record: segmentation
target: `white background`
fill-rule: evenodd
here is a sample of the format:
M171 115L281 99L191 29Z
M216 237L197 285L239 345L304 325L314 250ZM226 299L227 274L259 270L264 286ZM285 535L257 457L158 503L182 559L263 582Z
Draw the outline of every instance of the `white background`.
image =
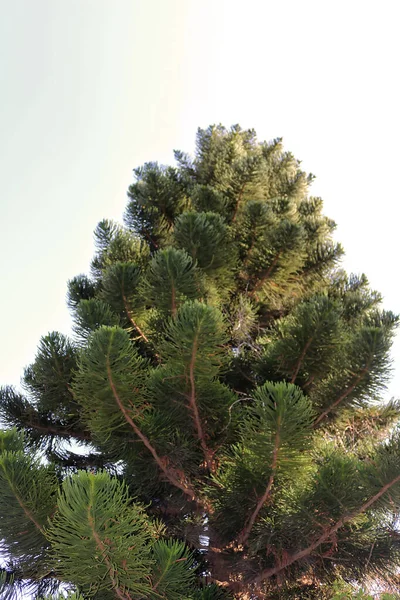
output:
M317 178L311 193L324 197L326 214L338 222L337 239L346 247L346 269L367 274L373 287L384 293L384 306L400 313L400 287L398 282L399 198L399 112L398 61L400 53L396 1L245 0L0 0L0 319L0 384L18 384L23 368L32 361L39 337L51 330L70 331L70 318L65 304L66 280L81 272L87 272L93 249L92 230L101 218L121 219L133 168L149 160L172 163L174 148L193 152L196 127L217 123L255 128L261 140L282 136L285 144ZM397 341L393 354L396 372L386 397L400 395L400 345Z

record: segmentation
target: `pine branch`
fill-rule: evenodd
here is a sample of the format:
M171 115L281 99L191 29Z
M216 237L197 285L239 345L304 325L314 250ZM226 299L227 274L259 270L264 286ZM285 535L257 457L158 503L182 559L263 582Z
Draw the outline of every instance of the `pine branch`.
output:
M167 574L170 568L174 561L174 558L172 554L170 554L155 584L153 584L152 589L153 592L156 592L157 589Z
M73 437L80 440L86 441L90 441L91 437L89 432L80 430L73 430L74 425L79 423L73 423L70 414L66 418L63 414L59 419L55 413L45 409L44 407L39 409L32 404L23 396L14 391L13 387L5 387L0 392L0 417L3 424L9 427L15 427L19 430L25 429L34 431L53 436L61 437L69 439ZM75 413L78 411L78 405L72 407ZM79 414L73 414L77 421ZM49 419L49 412L51 416Z
M355 379L352 384L348 387L346 391L341 394L326 410L321 413L315 421L314 426L315 427L335 408L346 398L352 393L357 386L362 380L368 372L370 367L370 360L366 367L363 368L360 373Z
M313 337L310 337L304 347L296 365L291 379L291 383L294 384L298 375L299 371L306 356L308 350L313 340Z
M109 356L107 356L106 361L107 375L110 387L117 405L124 417L126 421L131 427L135 433L152 455L155 461L170 483L185 493L191 500L195 500L196 496L194 491L190 485L183 483L173 468L167 465L167 460L160 457L148 438L143 433L136 424L131 417L122 402L119 396L113 380Z
M176 293L173 279L171 279L171 312L172 316L175 316L177 311L176 302Z
M154 545L152 549L152 556L154 563L152 578L155 582L152 586L149 598L156 598L172 600L180 600L184 598L192 597L190 593L193 583L193 558L188 549L183 543L176 540L159 540Z
M88 441L88 442L92 440L91 435L87 432L79 432L61 427L57 427L55 424L47 425L41 424L37 422L33 422L30 418L24 425L25 427L34 429L48 434L69 439L73 438L84 441Z
M273 260L271 264L268 268L265 273L258 281L251 292L250 291L250 296L254 296L256 293L264 284L269 278L280 257L282 253L281 249L276 255Z
M196 401L196 388L194 371L195 367L198 341L198 334L196 334L193 341L193 346L189 369L189 376L191 389L189 397L190 406L192 411L198 438L200 442L205 458L207 466L210 472L212 469L212 457L213 453L207 445ZM201 327L201 321L198 326Z
M244 545L248 539L252 528L257 518L260 511L267 501L269 499L277 469L280 440L281 417L279 415L277 422L277 431L275 437L271 468L271 472L265 492L260 498L246 526L241 533L237 541L238 545Z
M254 392L252 404L245 409L240 427L240 443L234 446L231 457L227 456L218 477L220 487L216 489L215 514L213 518L225 540L231 541L228 546L241 545L247 541L259 515L266 502L271 499L271 493L278 471L282 482L289 486L301 477L310 464L309 450L312 438L311 429L313 414L311 402L296 385L282 382L278 383L268 382Z
M278 574L294 563L311 555L313 551L317 549L322 544L328 540L341 528L346 524L367 510L389 490L400 481L400 474L391 481L385 485L372 497L367 501L358 509L338 520L336 524L325 530L325 532L306 548L286 558L285 561L275 567L266 569L248 582L252 584L257 584Z
M119 585L118 580L117 573L108 555L106 546L101 539L96 530L94 517L92 515L91 511L93 503L94 493L94 479L90 479L90 492L87 513L88 522L93 538L100 553L107 567L107 571L111 580L112 586L114 591L120 600L132 600L131 596L127 592L123 591Z
M142 339L147 343L149 343L149 339L147 337L133 318L131 311L130 311L128 303L125 295L123 290L121 290L122 294L122 297L126 313L129 320L132 325L136 330L139 334Z
M3 470L4 476L7 481L10 488L13 493L16 500L26 516L33 524L38 531L44 536L45 534L44 530L35 518L31 511L26 505L17 490L7 471L6 466L0 461L0 466Z
M124 262L118 262L110 266L105 272L102 284L102 296L117 314L124 311L134 329L145 342L149 344L149 339L139 325L134 316L134 309L137 308L143 311L144 305L144 301L139 291L143 273L142 262L146 257L145 252L143 257L139 255L137 261Z
M150 577L154 562L151 555L152 546L158 536L157 529L145 514L143 506L132 502L126 484L120 482L117 477L110 477L106 472L92 473L81 471L70 477L64 478L58 497L57 505L58 509L46 531L47 537L51 544L52 552L51 561L63 581L68 582L89 594L107 598L116 596L121 600L147 598L151 588Z
M232 223L234 223L236 220L239 207L240 204L242 199L245 188L248 182L246 180L242 185L240 189L237 201L236 201L233 215L232 219Z

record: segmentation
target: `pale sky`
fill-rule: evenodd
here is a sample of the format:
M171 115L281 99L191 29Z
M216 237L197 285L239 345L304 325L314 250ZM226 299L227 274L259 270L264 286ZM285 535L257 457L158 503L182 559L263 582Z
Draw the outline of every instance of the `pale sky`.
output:
M398 1L324 0L0 0L0 128L0 226L1 335L0 352L0 384L18 384L23 368L32 361L40 336L54 330L70 333L70 319L65 302L66 281L78 273L87 272L93 251L92 231L101 218L121 219L133 168L151 159L171 164L174 148L193 152L196 127L217 123L255 128L261 141L283 136L285 147L303 161L303 167L317 176L311 192L324 198L326 214L338 222L336 238L346 249L345 267L350 271L367 273L372 286L384 294L384 306L400 314L400 285L398 281L400 96L398 84L398 63L400 55ZM400 396L400 341L394 347L395 375L386 396Z

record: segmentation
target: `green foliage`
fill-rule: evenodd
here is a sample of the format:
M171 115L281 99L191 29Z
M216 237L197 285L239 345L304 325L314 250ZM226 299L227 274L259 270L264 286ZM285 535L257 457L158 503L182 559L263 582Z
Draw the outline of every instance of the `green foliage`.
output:
M25 453L23 448L16 450L2 449L0 457L0 483L2 487L0 510L0 528L4 546L8 552L24 561L42 551L45 544L44 529L47 519L54 508L55 502L54 494L56 487L56 480L50 468L39 464L38 459ZM8 439L2 447L6 449L10 441ZM15 444L13 440L11 447Z
M74 309L77 307L81 300L89 300L95 297L96 291L96 286L94 282L84 275L79 275L68 281L67 303L70 309Z
M183 600L189 597L194 577L192 567L193 561L188 551L182 543L174 540L166 541L162 540L155 543L152 549L152 556L155 563L152 575L152 592L150 596L155 599L161 597L168 598L168 600Z
M55 553L54 569L63 577L74 584L93 593L99 589L113 590L124 595L128 591L138 595L149 596L152 587L147 577L153 564L151 554L152 527L148 522L142 508L131 503L126 488L115 479L110 478L106 473L93 474L82 472L64 480L57 504L58 510L46 532Z
M160 243L168 241L171 228L177 215L181 213L186 208L188 203L185 188L180 179L178 171L170 167L163 167L155 163L147 163L143 167L133 170L137 181L130 186L128 192L129 201L125 215L125 221L128 227L139 234L141 238L148 242L152 251L159 248Z
M210 460L213 453L212 449L207 450L208 445L206 438L212 441L212 447L221 442L219 434L226 432L229 421L229 408L235 400L234 394L216 378L225 369L229 360L226 344L227 340L226 325L222 314L217 308L195 301L185 303L178 311L175 318L170 318L166 324L164 337L159 346L160 356L164 364L152 373L148 386L152 405L157 409L164 427L168 427L170 431L176 428L180 433L180 443L187 444L193 448L193 432L203 450L206 460ZM207 434L203 430L202 421L207 418ZM187 434L187 442L181 438L182 434ZM174 440L174 445L179 446L178 438ZM160 431L157 437L161 438Z
M173 363L182 368L182 366L188 370L192 367L199 375L204 372L207 378L213 378L220 369L226 356L226 349L224 345L227 339L223 317L219 310L196 301L194 302L186 302L178 312L175 319L170 319L166 327L165 339L161 346L161 355L168 365Z
M114 313L113 313L108 304L96 298L94 298L87 300L81 300L75 312L74 325L74 333L84 342L89 338L92 332L93 332L102 326L116 326L120 325L118 316Z
M278 139L259 144L254 131L220 125L198 130L195 157L175 150L176 167L148 163L135 171L123 225L104 219L95 230L96 251L91 266L91 277L79 275L69 281L67 300L73 316L75 339L53 332L42 338L34 362L24 371L23 392L7 386L0 391L0 418L6 431L0 434L0 537L4 565L0 572L1 598L18 600L23 593L60 600L69 592L72 600L222 600L367 598L359 589L399 590L400 542L400 469L399 402L381 400L391 372L390 350L399 317L381 309L381 294L370 289L366 275L346 274L339 266L343 250L333 237L336 224L323 213L323 200L309 194L313 179Z
M179 306L187 299L194 299L200 295L199 282L196 271L196 265L188 254L183 250L178 250L171 247L157 253L150 263L143 285L143 292L148 302L155 306L161 311L166 314L175 314Z
M55 331L42 338L39 345L38 351L33 364L25 370L24 377L24 383L29 392L36 402L36 407L40 410L51 410L54 405L54 400L57 399L58 409L60 415L68 411L72 401L70 386L73 371L76 366L76 350L68 339Z
M269 503L276 488L288 486L310 467L310 462L311 429L313 413L309 399L302 394L301 390L292 384L268 382L254 392L254 403L250 405L239 428L241 440L232 448L231 455L224 460L225 466L216 477L218 484L215 501L218 508L216 517L219 531L224 532L227 537L235 535L240 527L244 527L246 516L251 515L261 498L265 496L264 504ZM225 518L226 514L230 515L229 520Z
M337 446L345 447L351 452L361 457L363 457L373 454L377 441L383 442L390 435L391 431L397 422L400 408L399 401L392 400L386 403L354 408L342 409L334 420L331 420L327 429L327 434L331 435L334 442Z
M84 598L81 594L73 592L70 592L65 595L64 594L50 595L43 596L38 598L38 600L84 600Z
M223 589L219 587L214 584L212 584L202 589L197 591L193 597L193 600L229 600L230 595L226 593Z
M315 403L323 409L320 419L325 416L332 417L332 409L335 413L339 404L341 409L345 406L362 406L379 397L379 393L384 390L389 379L391 370L390 348L394 331L397 324L396 318L387 322L384 314L370 313L358 326L352 325L338 353L330 371L325 378L321 379L310 393Z
M107 220L102 220L98 225L95 231L95 240L98 251L93 260L91 265L93 274L97 279L101 279L102 271L116 262L128 262L132 261L143 267L147 264L149 257L149 249L137 235L125 230L115 223Z
M12 557L2 574L0 589L6 598L12 598L14 590L23 587L21 580L25 580L29 589L33 581L38 581L50 571L47 556L48 543L44 533L47 520L54 510L56 502L57 481L51 468L40 464L39 457L26 453L23 436L14 429L0 433L0 550L3 557Z
M139 407L143 397L143 387L146 376L146 361L139 355L137 350L131 342L128 333L121 328L104 326L98 329L91 337L87 348L80 354L79 368L74 383L74 393L83 408L85 421L88 425L95 439L106 447L112 433L116 431L124 436L124 440L117 443L129 444L129 438L134 433L129 423L132 414L135 414L135 404Z
M332 600L376 600L379 596L379 600L396 600L400 597L398 594L384 593L380 593L378 597L376 594L372 595L367 592L363 589L355 590L352 586L345 583L341 581L336 581L333 587L333 593Z
M281 320L277 327L277 336L273 343L268 344L262 366L263 375L270 372L277 377L284 377L293 383L298 382L307 383L312 379L321 377L328 371L334 354L340 348L341 336L341 308L338 303L325 296L316 296L299 304L286 318Z
M135 262L127 263L118 262L112 265L105 271L102 286L102 295L105 301L113 308L116 313L125 313L128 318L133 310L144 303L139 294L139 286L141 278L141 271Z
M235 264L235 248L231 241L228 227L220 215L212 212L185 212L177 218L174 229L174 238L178 247L184 249L204 272L210 275L217 275L221 270Z

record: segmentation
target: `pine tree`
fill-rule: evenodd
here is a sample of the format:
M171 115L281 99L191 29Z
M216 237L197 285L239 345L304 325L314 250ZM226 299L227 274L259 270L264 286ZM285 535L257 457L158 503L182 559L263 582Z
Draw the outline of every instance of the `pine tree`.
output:
M3 598L17 598L23 589L39 598L69 589L70 599L121 600L204 600L282 598L332 598L335 580L366 585L371 581L396 588L400 563L400 535L397 524L400 505L400 470L399 403L381 400L390 372L389 353L398 318L381 307L381 295L370 289L366 276L347 275L339 265L344 250L333 239L335 223L322 213L322 199L308 195L312 179L278 140L259 144L254 131L214 126L198 130L195 157L175 151L176 167L148 163L134 171L123 226L104 219L95 230L96 251L89 276L80 275L68 282L68 304L74 317L74 339L52 332L41 340L34 363L24 371L22 393L11 387L1 389L0 416L5 428L0 437L0 526Z

